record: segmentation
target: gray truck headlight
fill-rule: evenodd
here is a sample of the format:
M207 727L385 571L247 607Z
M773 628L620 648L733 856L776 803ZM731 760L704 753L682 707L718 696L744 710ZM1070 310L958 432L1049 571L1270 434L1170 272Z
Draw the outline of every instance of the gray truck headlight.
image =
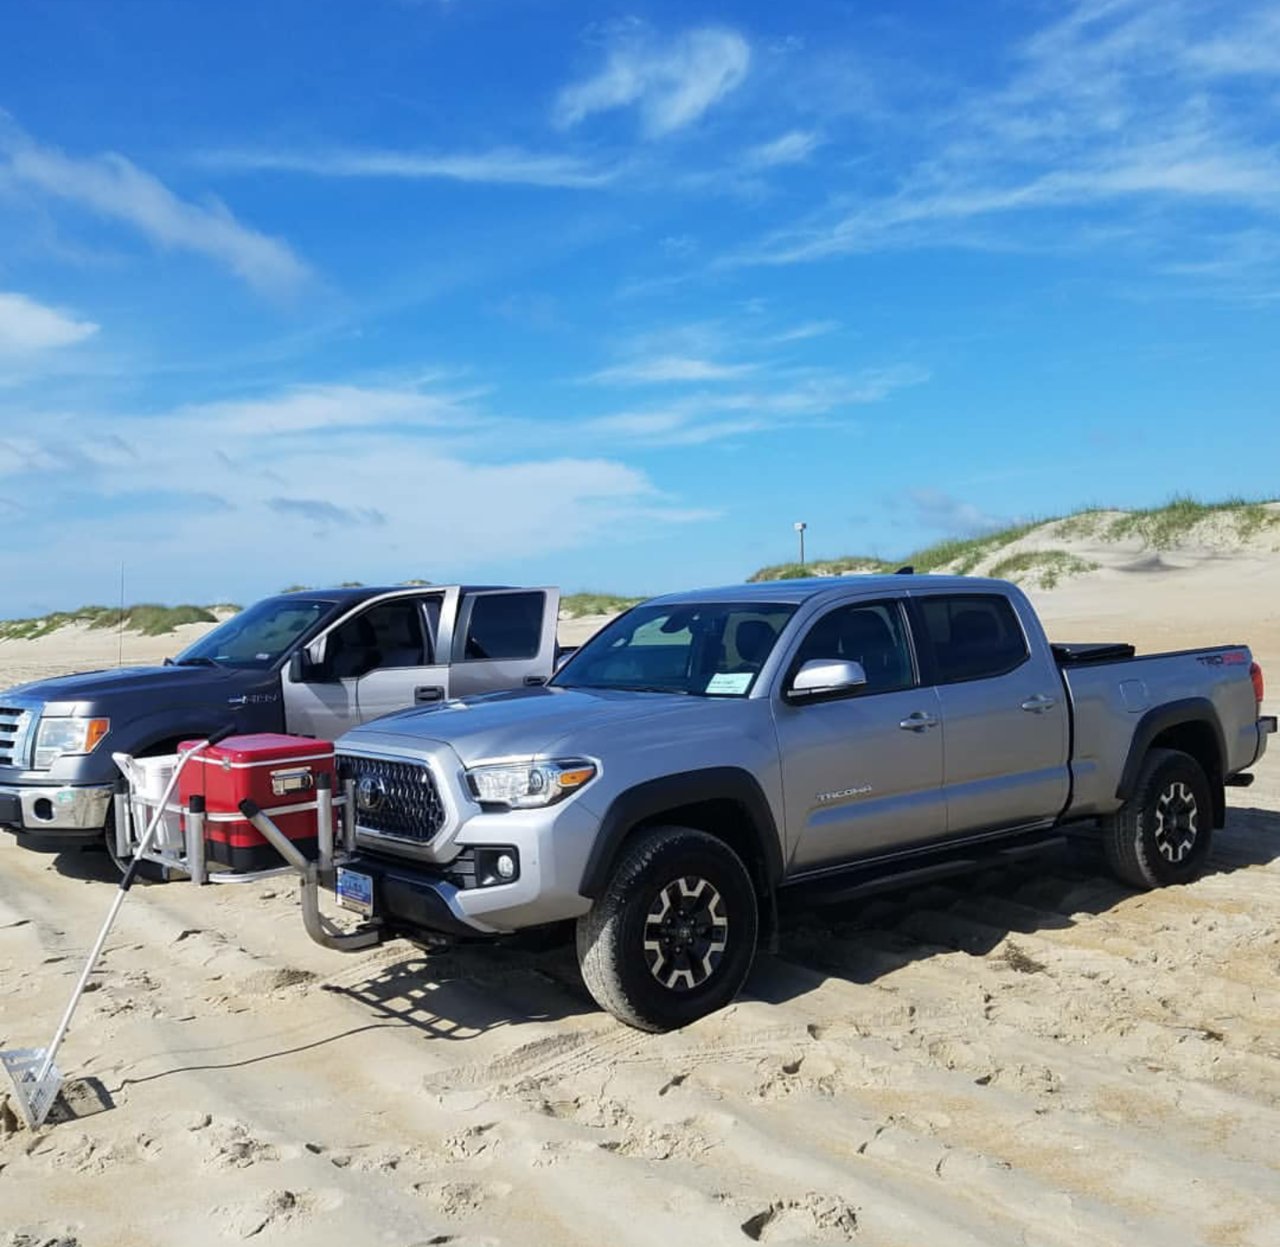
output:
M513 809L544 807L563 799L588 784L597 774L598 768L594 762L580 758L482 764L465 772L472 792L481 804Z
M71 716L67 717L42 718L37 729L32 769L48 769L64 754L85 754L91 752L109 731L109 718Z

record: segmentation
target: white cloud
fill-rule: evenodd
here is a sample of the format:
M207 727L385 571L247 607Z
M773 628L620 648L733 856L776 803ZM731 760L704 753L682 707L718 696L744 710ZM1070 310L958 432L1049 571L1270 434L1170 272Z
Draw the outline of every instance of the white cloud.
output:
M768 142L751 147L744 153L743 162L749 168L766 168L804 162L821 143L821 137L812 131L791 130Z
M65 313L39 303L20 293L0 291L0 355L25 353L69 346L81 342L97 333L100 326L92 322L76 320Z
M200 163L217 168L239 171L276 171L338 178L382 178L412 180L449 180L467 183L522 185L579 189L602 187L614 181L620 174L618 168L596 168L571 156L552 153L533 153L514 148L500 148L481 153L432 153L386 150L333 149L314 152L241 150L215 151L200 155Z
M158 179L114 152L80 159L33 142L0 116L0 173L15 184L43 195L71 202L102 217L129 225L160 248L193 252L225 265L255 289L275 293L292 291L306 279L309 270L286 243L241 224L224 204L214 198L198 204L178 197Z
M884 400L897 390L928 381L928 371L910 364L862 371L851 376L838 376L820 370L807 373L779 372L751 390L703 391L690 394L653 408L617 412L587 421L586 430L603 436L650 445L696 445L780 427L794 427L846 417L851 409Z
M770 341L777 344L783 344L808 340L834 332L840 328L840 322L829 319L802 323L773 335Z
M538 458L546 436L541 428L509 437L516 425L487 414L468 396L405 386L315 385L226 402L189 405L152 416L111 416L117 442L100 444L83 434L103 416L24 413L22 440L0 440L0 480L21 478L30 497L50 507L33 515L23 541L0 549L0 581L39 583L41 570L56 564L60 583L81 586L67 591L93 596L103 567L129 562L131 593L207 601L211 569L233 569L239 591L268 590L292 581L317 584L352 578L370 582L419 575L441 580L476 569L607 542L658 526L687 523L707 517L661 494L645 473L609 453ZM155 482L193 482L218 508L216 523L209 523L208 508L175 504L143 526L126 510L132 499Z
M1122 222L1140 219L1148 253L1182 244L1177 210L1215 204L1274 220L1280 208L1280 156L1261 130L1241 125L1241 90L1265 90L1266 75L1280 76L1280 17L1271 6L1241 3L1220 12L1183 0L1152 4L1124 0L1080 0L1014 50L1012 72L996 89L961 99L950 111L904 112L885 125L898 127L873 186L842 188L832 206L772 234L725 263L785 264L905 247L938 246L1009 246L1037 217L1056 223L1048 247L1101 246ZM1084 213L1107 210L1109 231ZM893 180L887 192L878 189L885 170Z
M591 382L605 384L641 384L687 382L710 382L739 378L753 371L754 365L719 363L705 359L672 355L664 355L633 361L602 370L585 379Z
M560 127L573 127L594 114L633 106L639 111L646 134L657 138L695 123L716 103L738 88L746 78L751 60L750 46L739 33L725 28L705 27L691 30L663 44L644 34L632 34L611 50L603 67L594 75L565 87L558 96L553 118Z

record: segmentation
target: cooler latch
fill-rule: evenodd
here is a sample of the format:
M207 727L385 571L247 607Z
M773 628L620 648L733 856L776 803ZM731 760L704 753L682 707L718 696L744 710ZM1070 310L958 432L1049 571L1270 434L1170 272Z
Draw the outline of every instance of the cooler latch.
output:
M315 786L315 779L312 771L308 766L288 769L271 771L270 776L273 795L284 796L294 793L311 791Z

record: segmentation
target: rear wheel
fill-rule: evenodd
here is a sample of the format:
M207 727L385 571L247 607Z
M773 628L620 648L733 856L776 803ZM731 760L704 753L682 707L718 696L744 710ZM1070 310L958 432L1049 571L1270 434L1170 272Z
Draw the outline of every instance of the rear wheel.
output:
M1188 754L1171 749L1152 749L1144 761L1131 799L1116 813L1102 822L1104 850L1111 869L1124 883L1143 889L1188 882L1200 873L1211 848L1213 811L1210 784L1200 764Z
M577 951L584 980L595 1001L622 1021L645 1031L663 1031L681 1027L728 1004L738 992L753 962L757 944L758 903L749 873L739 857L719 839L694 829L667 827L645 832L625 849L606 890L577 925Z

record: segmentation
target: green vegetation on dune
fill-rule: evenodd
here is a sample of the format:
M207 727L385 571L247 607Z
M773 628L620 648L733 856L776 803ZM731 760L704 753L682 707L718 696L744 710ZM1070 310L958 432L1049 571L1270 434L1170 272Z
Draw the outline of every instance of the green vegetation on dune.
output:
M1161 507L1112 513L1096 505L1064 517L1049 517L1023 522L969 538L947 538L918 550L897 561L855 556L815 560L805 565L790 563L761 568L750 577L751 582L893 570L902 563L922 573L938 571L962 575L972 574L985 564L992 576L1022 578L1049 589L1068 577L1095 570L1098 564L1056 548L999 557L1006 548L1037 531L1060 542L1092 538L1113 542L1137 537L1147 547L1164 550L1188 539L1199 524L1218 518L1241 543L1280 524L1280 511L1267 504L1275 500L1230 499L1222 502L1204 503L1179 495Z
M841 575L858 573L891 572L897 565L884 562L878 559L867 557L846 557L830 560L817 560L806 564L792 563L774 565L760 569L748 577L748 583Z
M92 605L33 618L0 621L0 640L33 640L50 634L65 626L82 624L94 629L117 629L123 625L126 630L148 636L161 636L172 632L180 625L195 623L216 623L218 617L214 612L240 609L226 604L208 607L186 604L175 606L146 603L121 608Z
M1100 534L1106 540L1115 542L1137 536L1146 546L1160 550L1169 549L1187 538L1198 525L1216 516L1222 516L1240 540L1246 540L1261 531L1280 524L1280 512L1269 509L1265 500L1232 499L1215 503L1203 503L1185 495L1176 497L1161 507L1128 512L1113 519Z
M146 636L159 636L173 632L177 626L196 623L217 623L217 618L210 608L186 604L174 606L148 603L126 607L122 612L119 608L109 608L90 621L90 628L119 628L122 624L126 630L136 632Z
M988 574L995 578L1033 584L1044 589L1053 589L1062 579L1096 570L1099 565L1060 549L1040 549L1021 552L1002 559L991 567Z
M631 607L644 599L640 596L632 597L614 594L590 592L580 592L560 596L560 617L571 618L618 613Z
M1014 525L970 538L947 538L912 553L903 561L922 573L944 568L954 574L966 575L971 573L984 559L1025 536L1046 522L1042 519Z

